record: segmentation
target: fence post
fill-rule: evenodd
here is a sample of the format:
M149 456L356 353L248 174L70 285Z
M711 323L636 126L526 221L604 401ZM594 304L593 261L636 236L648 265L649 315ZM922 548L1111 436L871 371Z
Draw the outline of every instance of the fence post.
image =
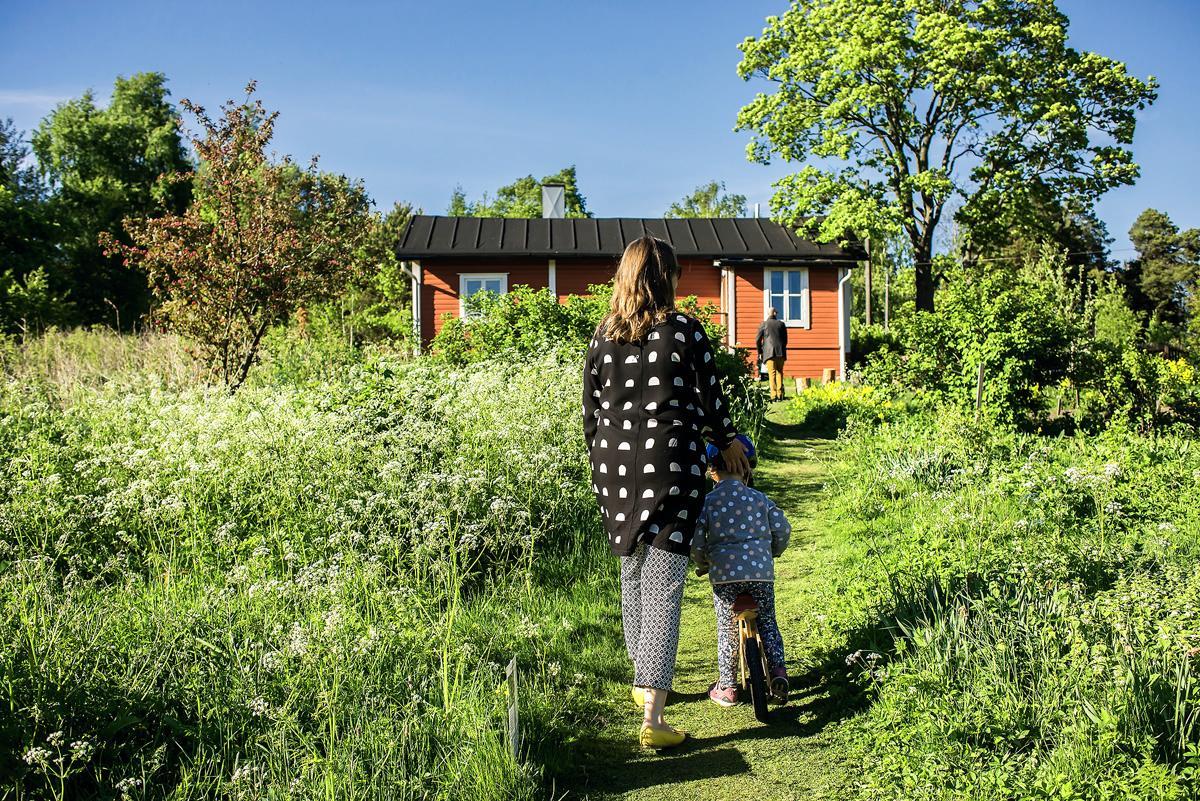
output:
M520 738L518 696L517 665L515 655L506 666L507 698L507 724L506 729L512 757L515 762L519 762L521 742Z
M976 420L978 420L982 405L983 392L984 386L984 365L982 361L979 363L975 402L976 416Z

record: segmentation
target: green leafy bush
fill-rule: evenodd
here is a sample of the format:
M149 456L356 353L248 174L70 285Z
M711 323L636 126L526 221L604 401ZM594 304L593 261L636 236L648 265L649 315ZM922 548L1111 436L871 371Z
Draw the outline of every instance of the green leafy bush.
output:
M521 358L529 355L555 352L582 362L583 350L609 309L611 284L590 286L588 296L570 296L562 303L547 289L534 290L520 285L502 295L479 294L466 300L468 315L464 318L446 318L441 329L431 344L432 353L447 363L460 366L488 358ZM758 440L765 429L766 396L750 376L746 349L725 347L725 328L714 320L717 310L714 304L700 304L694 295L679 300L677 308L701 321L713 345L716 366L729 401L732 418L737 429Z
M790 412L795 422L808 429L829 432L842 430L849 422L872 423L894 419L908 409L907 404L881 392L869 385L856 385L846 382L831 382L812 386L798 393L791 402Z
M44 267L39 267L19 278L10 270L0 271L0 333L37 334L53 326L61 325L69 319L72 313L72 308L66 297L54 292L50 285L49 277Z
M538 354L548 351L578 351L589 339L608 308L608 288L592 287L593 295L570 296L562 303L547 289L534 290L526 286L516 286L503 295L480 293L465 301L467 317L445 319L441 329L431 344L432 353L452 364L461 365L503 354L512 355Z
M939 401L965 408L974 406L980 367L984 376L983 403L997 420L1021 423L1045 410L1043 390L1073 376L1084 360L1083 344L1091 335L1062 274L1062 261L1049 258L1017 271L957 268L949 273L938 296L938 312L917 312L893 324L899 349L884 345L866 360L863 379L884 388L927 393Z
M875 354L881 351L896 351L902 349L903 345L895 331L888 329L877 323L867 326L857 317L851 317L851 347L847 357L848 366L860 367Z
M1195 367L1184 359L1170 359L1142 350L1135 345L1126 347L1098 344L1097 377L1081 395L1079 414L1083 421L1105 420L1120 421L1145 434L1170 425L1193 430L1200 429L1200 390Z

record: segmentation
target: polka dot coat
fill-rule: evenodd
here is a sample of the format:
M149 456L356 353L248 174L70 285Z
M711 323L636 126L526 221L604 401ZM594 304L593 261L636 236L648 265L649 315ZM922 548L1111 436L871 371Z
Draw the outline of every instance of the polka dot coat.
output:
M717 484L705 499L692 544L692 557L698 565L709 567L709 579L714 585L737 582L770 582L774 580L773 559L782 555L790 542L791 526L781 509L762 493L735 479L725 479Z
M735 435L727 403L717 376L712 348L701 324L689 315L672 313L640 342L620 343L606 337L601 325L590 344L585 361L583 409L585 436L589 450L593 486L614 554L629 556L640 542L674 553L687 555L705 492L706 440L726 448Z

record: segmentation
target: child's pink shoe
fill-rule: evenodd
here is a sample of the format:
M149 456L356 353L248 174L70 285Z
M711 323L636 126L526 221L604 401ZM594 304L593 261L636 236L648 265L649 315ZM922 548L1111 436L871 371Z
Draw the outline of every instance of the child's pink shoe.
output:
M738 695L737 688L720 688L716 682L710 688L708 695L711 700L718 705L726 708L734 706L738 703Z
M779 667L771 669L770 689L771 695L780 703L786 703L790 687L789 681L785 667Z

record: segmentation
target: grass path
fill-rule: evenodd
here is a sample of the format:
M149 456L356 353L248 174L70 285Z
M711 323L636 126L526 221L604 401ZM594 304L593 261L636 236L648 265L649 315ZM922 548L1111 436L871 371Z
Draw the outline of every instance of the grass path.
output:
M644 800L657 799L844 799L852 770L842 763L844 722L856 709L857 692L844 684L844 653L830 647L822 613L838 590L837 572L847 566L846 544L821 504L824 476L822 460L833 449L833 440L807 438L786 422L784 404L775 404L768 415L775 439L760 460L755 484L783 508L794 528L790 548L777 563L776 604L794 690L788 705L776 708L770 725L757 723L748 704L725 710L708 701L706 690L715 677L715 627L709 582L690 576L684 599L682 630L674 691L668 704L668 720L691 731L694 737L681 748L659 754L641 751L635 742L640 715L627 700L627 687L613 684L609 691L622 699L624 711L615 711L599 740L589 745L575 785L567 798Z

